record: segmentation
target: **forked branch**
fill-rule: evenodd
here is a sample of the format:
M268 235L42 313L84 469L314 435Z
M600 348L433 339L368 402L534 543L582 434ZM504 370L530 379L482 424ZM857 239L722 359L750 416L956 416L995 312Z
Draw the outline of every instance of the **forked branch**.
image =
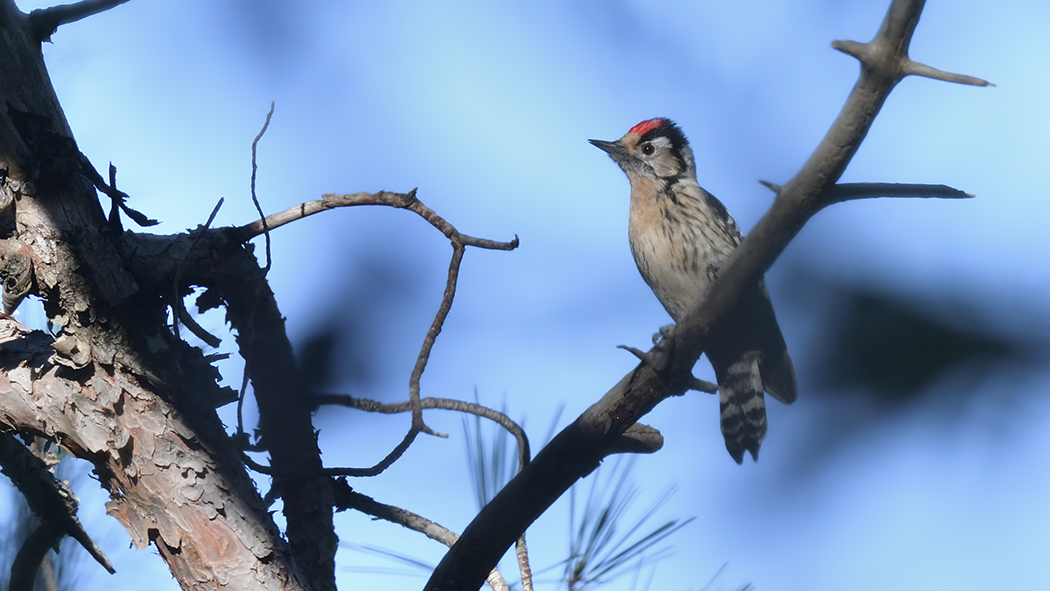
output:
M531 459L530 445L523 428L504 413L479 404L453 399L427 397L419 399L419 408L424 409L441 409L466 413L493 421L502 427L516 439L518 448L519 472ZM337 405L369 412L392 414L413 411L412 401L389 404L380 403L376 401L339 394L318 394L313 397L318 405ZM336 476L363 476L351 468L328 468L325 473Z

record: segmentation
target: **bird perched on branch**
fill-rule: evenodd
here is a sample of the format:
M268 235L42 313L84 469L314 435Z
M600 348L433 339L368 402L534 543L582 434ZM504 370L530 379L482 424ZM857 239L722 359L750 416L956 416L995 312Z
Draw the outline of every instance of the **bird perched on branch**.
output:
M701 299L734 248L744 237L722 203L697 183L693 153L682 130L668 118L653 118L637 124L617 141L589 140L608 154L628 176L631 187L629 226L630 247L640 273L675 322L681 322L700 306ZM757 282L711 331L705 351L714 369L719 387L721 428L728 452L740 464L746 450L757 460L758 449L767 429L763 390L787 405L796 399L797 389L793 366L763 281Z

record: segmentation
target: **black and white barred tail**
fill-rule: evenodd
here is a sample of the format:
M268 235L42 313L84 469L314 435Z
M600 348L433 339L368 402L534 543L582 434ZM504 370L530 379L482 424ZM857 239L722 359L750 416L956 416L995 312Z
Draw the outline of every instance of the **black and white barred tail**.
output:
M745 452L749 452L755 460L767 429L766 409L763 390L787 405L793 402L798 394L792 363L775 318L765 286L761 283L746 295L713 332L706 352L715 372L719 387L721 429L727 449L737 463L742 463Z
M750 452L753 458L757 460L758 451L767 429L767 423L762 381L758 363L758 352L751 352L726 367L719 368L718 375L721 429L727 450L737 463L742 463L745 451Z

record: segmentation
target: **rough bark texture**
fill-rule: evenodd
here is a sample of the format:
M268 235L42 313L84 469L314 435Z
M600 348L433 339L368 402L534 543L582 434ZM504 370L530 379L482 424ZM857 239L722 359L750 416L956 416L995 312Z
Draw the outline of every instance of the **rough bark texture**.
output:
M0 396L4 401L0 422L53 439L78 456L94 462L96 474L112 494L106 510L128 529L136 546L142 549L152 542L186 589L290 589L302 586L291 578L286 552L251 482L241 474L230 475L207 451L178 411L125 372L107 372L93 364L75 371L53 362L52 338L41 332L28 330L9 319L0 320Z
M5 238L17 238L30 252L36 289L61 336L29 331L8 318L0 322L0 427L48 437L94 465L101 482L112 494L107 510L123 524L140 548L153 543L185 589L293 589L306 587L296 574L289 552L215 414L214 406L230 397L216 385L217 374L197 350L178 340L165 328L165 302L161 292L146 289L130 269L119 230L105 219L83 158L78 151L49 80L30 22L9 0L0 0L0 170L4 171L0 194L15 207L5 210Z

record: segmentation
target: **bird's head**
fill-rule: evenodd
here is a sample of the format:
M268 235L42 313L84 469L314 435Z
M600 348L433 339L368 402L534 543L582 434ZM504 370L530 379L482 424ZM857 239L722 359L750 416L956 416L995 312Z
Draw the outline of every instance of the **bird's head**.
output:
M623 137L616 141L588 140L592 144L606 152L624 171L632 182L640 178L660 179L669 182L674 182L681 178L695 178L695 165L692 151L684 134L674 122L664 117L659 117L640 122L629 130Z

